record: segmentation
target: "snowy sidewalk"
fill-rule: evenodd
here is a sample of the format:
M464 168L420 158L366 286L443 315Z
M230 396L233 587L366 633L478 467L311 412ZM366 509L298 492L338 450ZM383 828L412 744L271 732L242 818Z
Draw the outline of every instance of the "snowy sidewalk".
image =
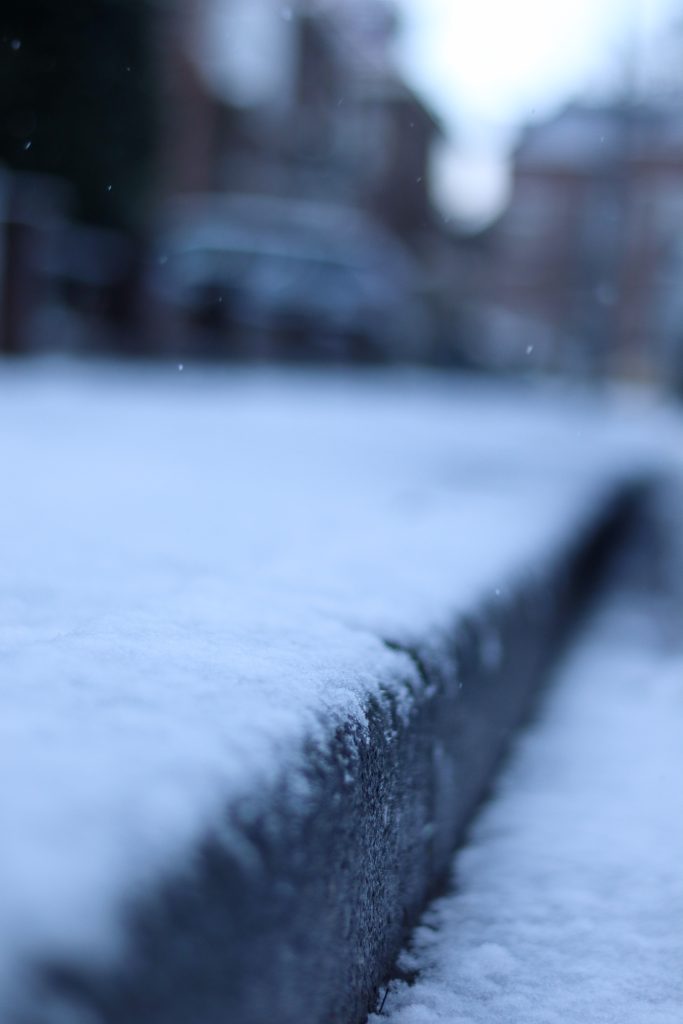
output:
M660 606L632 596L607 605L587 629L546 700L538 720L522 736L491 801L476 822L468 842L454 861L454 893L432 906L398 965L416 980L412 988L402 980L391 983L381 1016L371 1015L372 1023L407 1024L677 1024L683 1019L683 651L667 650Z
M557 392L387 375L341 378L193 370L98 370L4 367L0 376L0 462L5 494L0 509L0 1018L4 1024L225 1024L329 1024L360 1019L440 872L572 619L597 557L647 478L669 461L670 425L644 410L611 408Z

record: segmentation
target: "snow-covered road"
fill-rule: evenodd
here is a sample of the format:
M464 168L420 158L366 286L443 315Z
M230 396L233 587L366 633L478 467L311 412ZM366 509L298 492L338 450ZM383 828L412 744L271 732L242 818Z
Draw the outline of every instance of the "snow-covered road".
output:
M600 611L571 655L534 724L522 736L493 797L476 822L469 840L454 861L453 892L430 908L398 966L416 982L392 981L381 1014L370 1017L373 1024L675 1024L683 1020L683 648L672 649L663 606L632 594L614 599Z

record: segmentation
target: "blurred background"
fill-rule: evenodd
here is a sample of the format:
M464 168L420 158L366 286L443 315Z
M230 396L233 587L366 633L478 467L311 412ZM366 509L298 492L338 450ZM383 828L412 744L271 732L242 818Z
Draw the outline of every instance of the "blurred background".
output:
M182 360L300 361L322 363L408 363L504 373L550 374L590 381L624 379L683 395L683 4L678 0L515 0L290 0L3 0L0 22L0 350L4 357L56 353Z

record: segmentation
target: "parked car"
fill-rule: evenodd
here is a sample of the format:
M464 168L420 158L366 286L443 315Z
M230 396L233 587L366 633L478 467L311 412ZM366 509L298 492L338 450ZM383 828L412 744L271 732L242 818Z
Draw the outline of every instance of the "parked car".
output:
M247 349L255 336L271 338L271 355L332 358L415 360L428 343L429 315L420 297L420 271L404 246L356 209L318 202L234 195L185 197L172 205L159 236L152 284L157 295L173 307L191 324L213 330L226 350L240 344Z

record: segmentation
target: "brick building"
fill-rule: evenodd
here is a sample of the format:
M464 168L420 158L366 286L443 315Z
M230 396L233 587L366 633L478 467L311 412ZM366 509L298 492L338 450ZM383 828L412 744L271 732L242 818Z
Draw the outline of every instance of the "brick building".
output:
M612 373L638 379L666 378L675 365L683 312L678 316L683 230L683 119L677 111L639 106L592 106L573 104L550 120L527 127L514 154L511 197L505 212L489 232L488 255L481 285L487 306L512 317L519 329L518 348L533 338L539 361L550 367L597 375Z
M431 149L442 128L418 96L400 78L391 60L391 41L395 26L389 6L381 2L319 4L303 0L284 9L277 0L184 0L170 7L160 34L161 46L164 128L160 177L165 195L204 190L245 191L346 202L364 209L415 246L434 226L429 190Z

